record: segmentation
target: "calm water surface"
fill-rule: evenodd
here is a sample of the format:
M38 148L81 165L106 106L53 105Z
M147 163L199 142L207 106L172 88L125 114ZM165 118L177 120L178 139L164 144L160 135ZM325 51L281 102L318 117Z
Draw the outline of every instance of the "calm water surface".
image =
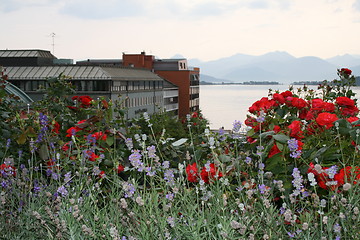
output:
M226 129L231 129L234 121L239 120L243 122L245 120L248 108L256 101L268 95L269 89L284 91L288 89L289 85L261 85L257 86L253 85L200 85L200 108L205 117L210 121L210 129L218 129L223 126ZM359 98L360 94L360 87L354 87L353 91L357 93L356 97ZM310 86L312 88L316 90L317 86ZM294 88L298 88L302 86L294 86Z

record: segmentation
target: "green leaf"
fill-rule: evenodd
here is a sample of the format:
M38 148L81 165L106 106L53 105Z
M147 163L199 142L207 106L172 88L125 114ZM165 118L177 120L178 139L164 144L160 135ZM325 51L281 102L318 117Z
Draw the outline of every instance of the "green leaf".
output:
M114 136L109 137L109 135L106 140L106 143L110 146L112 146L114 143Z
M269 136L274 135L275 132L273 131L269 131L265 132L261 134L260 133L260 138L263 139Z
M356 132L360 130L360 128L358 127L355 128L349 131L349 133L351 137L351 138L356 144L360 144L360 133L358 133Z
M290 139L289 136L288 136L281 134L276 134L278 135L273 135L273 138L277 141L281 143L282 143L286 144L289 139Z

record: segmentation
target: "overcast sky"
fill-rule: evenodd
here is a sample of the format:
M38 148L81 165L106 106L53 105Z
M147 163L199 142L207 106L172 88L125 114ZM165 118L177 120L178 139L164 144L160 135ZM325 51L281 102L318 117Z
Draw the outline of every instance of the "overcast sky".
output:
M161 58L169 58L178 53L189 59L196 58L207 61L230 56L238 53L258 55L273 51L285 51L296 57L311 56L326 58L346 54L360 54L360 0L0 0L0 17L2 29L0 49L44 49L53 51L53 38L55 45L55 55L59 58L71 58L77 60L83 60L89 58L121 58L122 53L139 53L143 51ZM50 36L55 32L55 38Z

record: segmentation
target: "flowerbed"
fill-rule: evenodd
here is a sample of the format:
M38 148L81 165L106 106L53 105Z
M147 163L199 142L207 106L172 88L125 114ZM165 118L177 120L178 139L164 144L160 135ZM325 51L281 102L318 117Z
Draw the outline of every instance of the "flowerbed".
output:
M0 177L0 220L5 230L0 233L1 238L13 239L177 239L356 239L359 233L359 190L360 168L359 143L360 123L356 101L350 87L354 80L349 69L339 69L338 74L340 79L330 83L324 82L317 92L305 88L272 93L251 105L245 125L235 120L232 132L210 131L201 113L195 113L179 121L163 113L148 116L146 112L142 118L131 121L124 121L124 109L119 108L120 103L84 96L66 97L73 93L70 81L62 76L48 81L51 87L46 93L44 100L33 104L30 109L0 90L1 104L1 122L3 137L0 141L1 154Z

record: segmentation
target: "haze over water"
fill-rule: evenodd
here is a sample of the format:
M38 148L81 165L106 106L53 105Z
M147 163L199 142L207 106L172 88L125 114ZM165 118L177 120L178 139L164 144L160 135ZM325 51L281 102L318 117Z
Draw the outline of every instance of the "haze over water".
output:
M222 127L226 129L232 129L232 125L235 120L239 120L243 123L246 118L247 110L255 101L268 96L269 89L284 91L288 89L290 85L200 85L200 108L203 114L210 122L210 129L218 129ZM357 93L356 98L359 99L360 93L360 87L353 87L353 91ZM313 89L317 89L317 86L308 86ZM298 88L302 86L294 86L294 88Z

